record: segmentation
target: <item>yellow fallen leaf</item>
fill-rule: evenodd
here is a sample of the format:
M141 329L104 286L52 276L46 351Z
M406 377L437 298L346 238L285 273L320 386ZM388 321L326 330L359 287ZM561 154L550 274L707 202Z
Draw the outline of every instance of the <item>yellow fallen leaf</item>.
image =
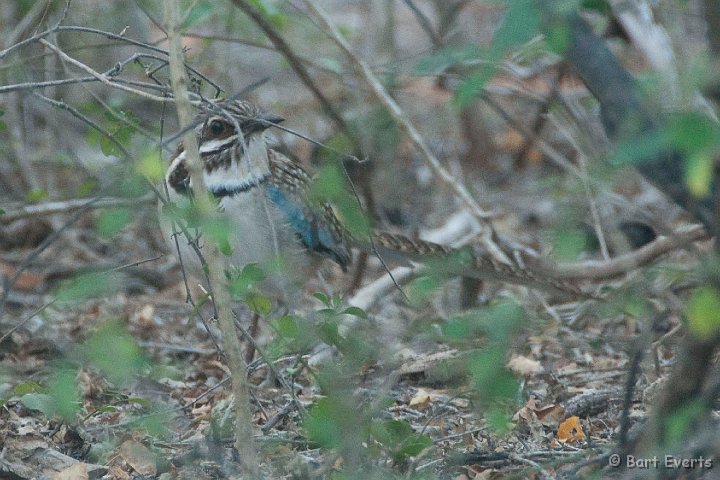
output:
M561 423L558 428L557 435L558 439L562 442L570 443L573 442L580 442L586 438L581 425L577 416L572 416Z
M423 389L419 389L412 399L411 399L409 403L409 407L414 408L421 408L426 406L431 403L432 399L429 393Z

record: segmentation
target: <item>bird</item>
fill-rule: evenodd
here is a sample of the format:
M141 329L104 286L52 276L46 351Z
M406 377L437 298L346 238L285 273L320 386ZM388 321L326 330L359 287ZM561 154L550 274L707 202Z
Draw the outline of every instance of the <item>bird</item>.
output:
M275 294L286 299L289 292L296 291L307 278L308 269L316 268L317 260L328 259L346 271L352 262L353 250L358 249L411 262L451 265L450 270L458 275L484 280L488 279L523 285L572 297L586 298L590 296L575 286L515 264L510 265L496 261L491 256L478 254L471 248L455 248L402 235L374 229L360 233L342 224L333 205L315 199L311 191L314 178L302 165L270 147L267 136L268 129L285 121L282 117L265 111L250 101L233 99L201 104L195 123L204 182L209 194L215 200L219 213L228 223L228 242L233 251L226 257L227 268L240 269L249 264L257 264L269 268L280 260L283 267L281 271L275 271L263 285ZM191 201L196 192L189 173L186 153L181 142L168 166L165 179L170 204ZM190 242L176 242L177 229L168 215L160 216L163 230L174 251L178 247L185 262L196 257ZM202 241L197 244L202 249Z

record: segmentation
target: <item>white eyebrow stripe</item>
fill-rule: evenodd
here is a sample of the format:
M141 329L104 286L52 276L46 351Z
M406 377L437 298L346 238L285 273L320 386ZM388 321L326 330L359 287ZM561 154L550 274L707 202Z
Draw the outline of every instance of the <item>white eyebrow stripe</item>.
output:
M238 138L238 134L236 134L226 138L211 140L202 144L199 149L201 155L215 153L222 151L232 146L236 142Z
M184 150L174 158L169 167L167 171L166 178L168 180L173 171L177 168L180 163L184 161L186 154Z

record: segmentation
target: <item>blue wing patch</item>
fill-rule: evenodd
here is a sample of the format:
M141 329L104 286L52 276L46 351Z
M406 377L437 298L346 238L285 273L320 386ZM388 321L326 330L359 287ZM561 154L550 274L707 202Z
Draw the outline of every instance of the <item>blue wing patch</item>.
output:
M284 213L286 220L307 249L311 252L331 258L345 269L349 261L345 248L341 246L342 252L338 252L338 242L334 237L332 231L321 223L303 202L295 200L292 195L288 195L274 184L267 184L265 188L271 201Z

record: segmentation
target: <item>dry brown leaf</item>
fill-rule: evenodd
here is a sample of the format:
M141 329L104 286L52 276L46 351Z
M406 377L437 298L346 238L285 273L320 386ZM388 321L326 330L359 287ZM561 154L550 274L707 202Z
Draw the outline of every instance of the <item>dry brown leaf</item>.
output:
M441 363L454 358L458 356L458 351L454 349L450 350L423 355L418 355L413 358L408 359L396 372L400 375L409 375L423 373Z
M119 453L122 458L126 462L137 472L142 475L153 476L157 474L157 469L155 455L146 447L137 441L131 440L126 440L120 447Z
M513 415L512 419L515 423L520 420L531 421L537 421L537 416L535 412L536 406L536 402L535 398L529 398L525 405Z
M89 478L87 464L79 462L57 473L53 476L53 480L88 480Z
M514 354L507 364L508 368L515 373L524 376L531 376L542 372L543 368L540 362L524 356Z
M457 408L461 409L465 409L469 408L470 404L469 400L465 398L454 398L450 400L449 404Z
M144 327L154 327L153 320L155 312L155 307L151 304L146 304L138 310L134 312L131 318L132 322Z
M586 438L579 420L578 416L572 416L562 422L558 428L557 435L558 439L562 442L570 443L579 442Z
M565 413L564 409L561 405L557 404L553 404L548 406L536 409L535 412L537 415L539 420L545 424L553 423L557 423L561 421Z
M203 404L205 405L198 406L192 409L191 412L192 416L195 417L195 420L201 419L205 419L209 420L211 416L212 408L210 404Z
M425 407L431 403L432 401L431 395L424 389L419 389L410 401L408 406L412 408L421 408Z
M111 480L131 480L131 475L118 466L111 466L108 471L107 476Z
M39 272L23 271L18 277L14 286L15 289L26 291L31 291L36 289L45 279L45 274ZM4 262L0 264L0 272L9 277L14 277L17 271L17 269L12 265Z

